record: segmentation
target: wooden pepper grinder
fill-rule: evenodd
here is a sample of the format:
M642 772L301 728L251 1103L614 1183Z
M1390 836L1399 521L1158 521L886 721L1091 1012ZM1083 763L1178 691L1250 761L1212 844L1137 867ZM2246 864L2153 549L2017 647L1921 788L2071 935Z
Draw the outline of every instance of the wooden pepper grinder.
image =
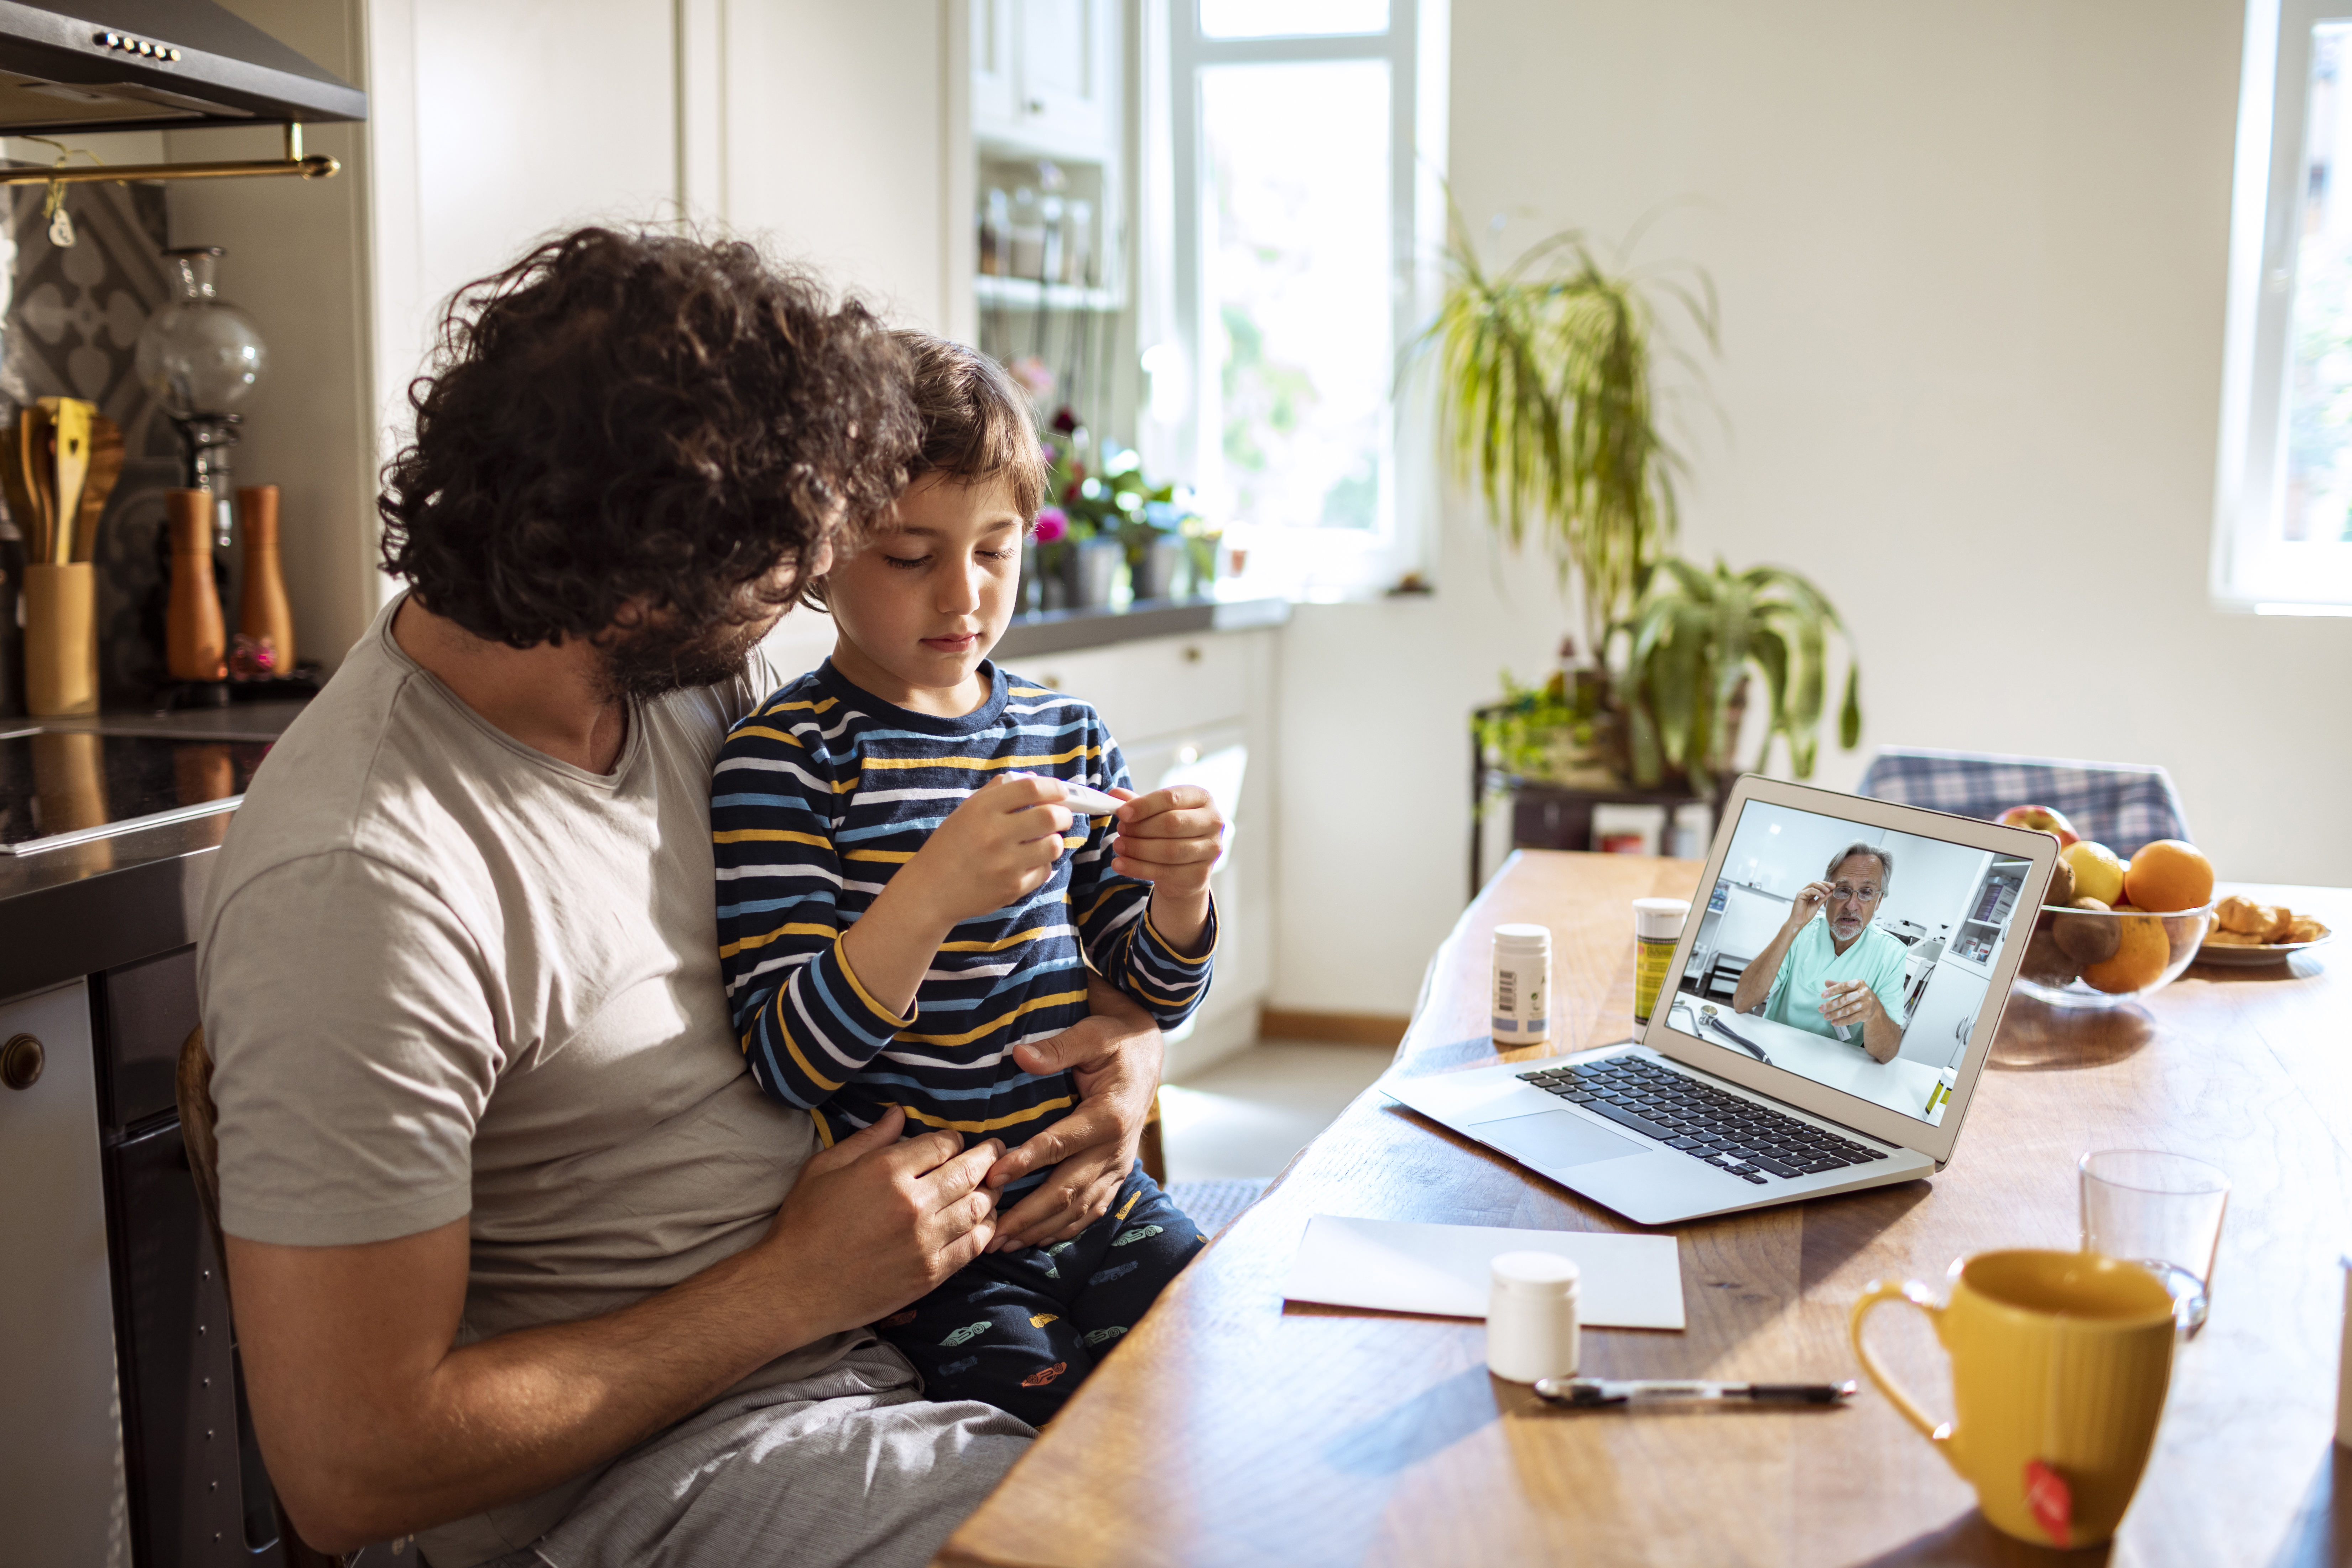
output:
M173 489L165 495L173 563L166 617L166 662L169 675L182 681L218 681L226 679L226 630L213 566L214 496L202 489Z
M282 576L278 542L279 487L268 484L237 490L239 520L245 537L237 650L238 673L245 678L282 677L292 674L296 659L293 622Z

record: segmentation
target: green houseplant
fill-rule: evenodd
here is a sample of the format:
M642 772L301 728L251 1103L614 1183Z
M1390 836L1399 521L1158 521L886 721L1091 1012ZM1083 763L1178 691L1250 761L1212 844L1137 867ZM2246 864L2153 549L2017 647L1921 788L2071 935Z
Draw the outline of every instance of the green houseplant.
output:
M1579 590L1583 641L1600 665L1525 689L1505 676L1507 698L1475 720L1483 755L1507 773L1581 787L1616 778L1641 789L1715 793L1732 771L1752 676L1760 676L1769 706L1758 772L1780 741L1798 777L1811 776L1818 752L1829 633L1845 630L1825 595L1801 574L1770 566L1708 574L1669 553L1678 518L1673 480L1682 466L1654 419L1653 366L1660 340L1651 290L1679 305L1711 350L1717 342L1717 309L1710 280L1611 270L1578 232L1553 234L1497 270L1484 264L1456 210L1450 214L1445 289L1435 319L1416 346L1436 363L1441 437L1455 478L1482 495L1494 525L1515 547L1536 540ZM1839 741L1850 749L1859 738L1858 688L1850 644Z
M1611 641L1625 645L1615 689L1622 717L1626 777L1646 789L1678 776L1700 793L1715 793L1738 767L1734 755L1751 673L1760 675L1768 705L1762 742L1751 771L1765 772L1776 740L1784 744L1795 776L1811 777L1818 753L1818 732L1824 708L1830 632L1849 644L1838 731L1841 748L1852 750L1859 739L1858 672L1842 619L1818 587L1798 573L1762 565L1735 574L1719 559L1711 574L1671 557L1651 573L1636 607Z
M1500 270L1483 263L1457 210L1450 215L1444 290L1435 318L1416 346L1436 367L1441 439L1456 479L1477 488L1495 524L1515 547L1534 538L1551 556L1564 586L1572 575L1580 591L1585 644L1593 648L1628 612L1649 568L1673 539L1677 516L1672 479L1680 463L1662 437L1653 415L1654 315L1647 287L1680 303L1711 348L1717 340L1712 284L1700 273L1696 291L1664 275L1643 279L1605 268L1580 233L1564 232L1543 239Z

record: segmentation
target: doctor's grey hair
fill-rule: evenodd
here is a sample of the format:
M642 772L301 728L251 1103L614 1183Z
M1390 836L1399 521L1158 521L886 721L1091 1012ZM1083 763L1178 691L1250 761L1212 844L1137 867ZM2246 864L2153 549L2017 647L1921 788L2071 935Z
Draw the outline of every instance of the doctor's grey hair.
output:
M1883 847L1856 840L1834 855L1825 869L1824 876L1833 878L1841 865L1847 859L1858 855L1875 858L1881 865L1880 883L1882 895L1890 888L1894 870L1894 858L1890 851Z

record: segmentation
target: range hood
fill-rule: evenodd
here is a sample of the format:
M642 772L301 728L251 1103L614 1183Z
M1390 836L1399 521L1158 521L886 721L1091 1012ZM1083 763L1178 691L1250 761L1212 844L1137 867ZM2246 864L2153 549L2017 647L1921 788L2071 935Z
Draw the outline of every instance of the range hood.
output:
M72 0L63 6L0 0L0 135L364 120L365 95L210 0Z

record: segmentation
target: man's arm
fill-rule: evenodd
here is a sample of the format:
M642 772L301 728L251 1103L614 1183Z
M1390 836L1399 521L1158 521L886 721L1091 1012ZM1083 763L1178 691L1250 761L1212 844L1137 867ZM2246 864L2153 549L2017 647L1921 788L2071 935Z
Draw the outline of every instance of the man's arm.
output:
M1733 1005L1736 1014L1759 1013L1767 1004L1794 940L1820 910L1830 894L1829 883L1815 880L1801 888L1793 900L1790 912L1771 942L1743 971L1734 992Z
M1035 1134L997 1161L985 1180L995 1190L1044 1165L1055 1165L1048 1178L997 1220L997 1235L987 1250L999 1251L1068 1239L1106 1211L1134 1163L1160 1082L1163 1058L1163 1038L1150 1016L1132 1000L1097 975L1088 975L1090 1017L1048 1040L1016 1047L1015 1058L1024 1070L1038 1074L1071 1070L1081 1098L1072 1113Z
M898 1110L811 1159L761 1243L660 1293L608 1316L520 1331L454 1349L469 1273L468 1220L459 1219L412 1237L359 1246L293 1247L227 1237L228 1271L247 1383L268 1468L302 1537L331 1552L445 1522L541 1491L609 1458L683 1417L775 1356L896 1310L943 1280L991 1243L993 1198L980 1184L1002 1148L992 1141L959 1154L955 1134L930 1133L898 1143L904 1119Z

